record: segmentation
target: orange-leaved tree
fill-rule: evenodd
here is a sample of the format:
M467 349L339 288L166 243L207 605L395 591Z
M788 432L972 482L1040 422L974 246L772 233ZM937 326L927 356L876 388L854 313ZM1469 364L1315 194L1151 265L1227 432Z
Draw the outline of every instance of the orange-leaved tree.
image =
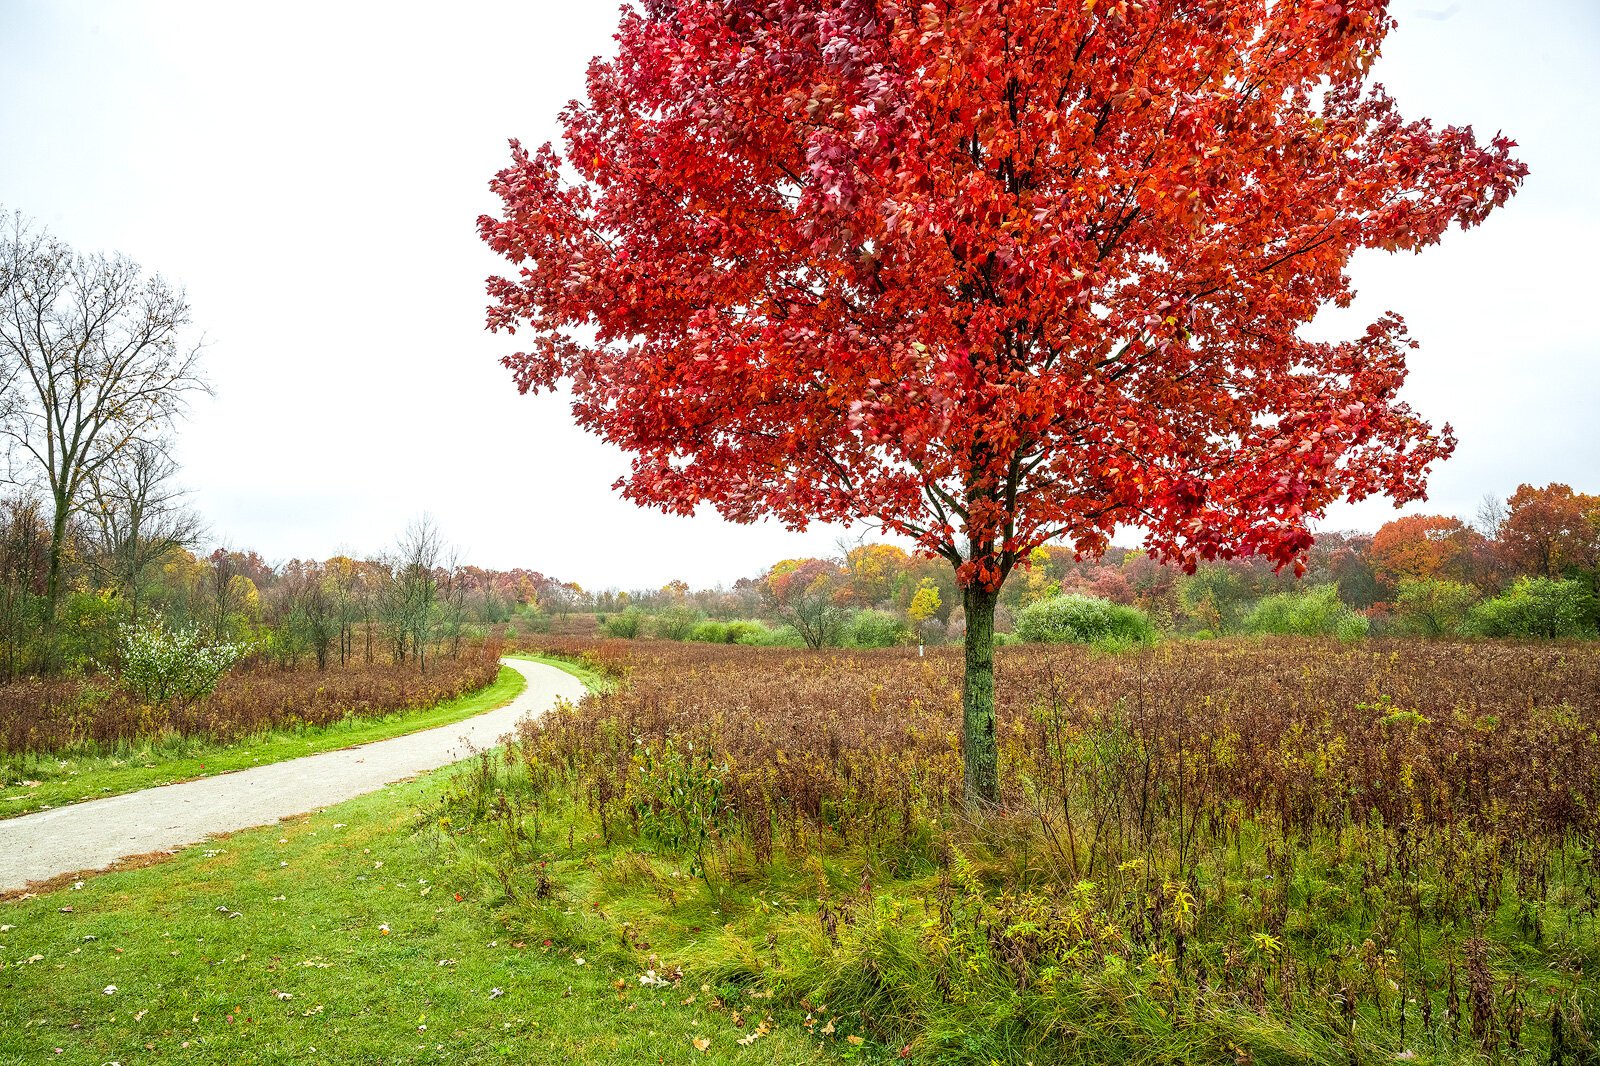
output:
M1404 581L1419 581L1462 577L1459 568L1473 553L1473 541L1480 536L1455 517L1432 515L1412 515L1394 519L1384 524L1373 536L1367 555L1378 580L1391 589Z
M520 269L490 282L489 326L527 339L506 361L523 391L571 383L576 420L634 455L623 495L683 516L707 502L735 521L771 515L797 529L815 521L875 520L956 568L965 614L964 752L969 803L999 799L993 711L993 617L1000 585L1034 547L1057 540L1096 554L1118 526L1141 528L1152 554L1182 561L1256 553L1296 566L1312 541L1306 525L1333 501L1379 493L1412 500L1452 442L1396 399L1411 345L1400 317L1386 314L1348 342L1314 343L1296 331L1325 305L1353 297L1345 267L1356 249L1419 250L1454 224L1474 225L1511 195L1525 173L1509 140L1405 119L1368 71L1393 23L1383 0L1156 0L1061 4L1052 0L644 0L622 12L615 57L591 63L585 96L562 112L564 146L520 147L491 184L504 208L479 222L482 239Z
M1497 532L1500 549L1510 563L1521 572L1557 578L1570 568L1593 569L1600 565L1600 496L1577 493L1567 484L1554 483L1541 488L1524 484L1508 499L1505 515Z

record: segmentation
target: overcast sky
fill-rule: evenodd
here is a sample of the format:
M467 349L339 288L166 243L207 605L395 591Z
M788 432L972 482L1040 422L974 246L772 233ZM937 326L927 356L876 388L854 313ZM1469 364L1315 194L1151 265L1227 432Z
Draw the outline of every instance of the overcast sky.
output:
M840 531L731 526L712 515L676 520L623 503L609 489L627 460L575 428L561 397L520 398L497 361L510 342L483 333L483 278L501 268L475 237L475 217L497 206L485 187L514 135L534 144L554 136L557 111L580 90L587 58L609 50L616 8L606 1L430 4L279 1L269 5L141 0L0 0L0 205L27 213L79 248L120 250L186 286L209 343L206 365L216 397L198 402L178 444L185 482L219 540L278 559L381 550L413 516L429 510L472 559L493 567L528 566L594 586L653 587L678 576L699 586L732 581L783 557L828 551ZM1479 230L1452 233L1423 255L1358 259L1359 304L1315 328L1351 333L1387 308L1403 313L1419 341L1408 397L1430 419L1454 423L1461 447L1433 478L1431 502L1408 509L1470 515L1485 492L1506 496L1521 482L1561 481L1600 492L1600 349L1595 322L1600 215L1600 1L1402 0L1379 73L1408 114L1514 136L1533 172L1520 195ZM1334 511L1328 526L1374 528L1394 512L1379 502Z

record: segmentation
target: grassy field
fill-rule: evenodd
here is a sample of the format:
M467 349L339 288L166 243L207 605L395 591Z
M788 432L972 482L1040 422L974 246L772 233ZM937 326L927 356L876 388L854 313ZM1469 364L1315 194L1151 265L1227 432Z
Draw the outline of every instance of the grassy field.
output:
M397 712L379 717L347 717L327 724L275 729L226 742L202 735L166 735L156 739L115 746L110 751L80 750L64 753L17 753L0 755L0 819L83 801L278 762L320 752L364 744L459 721L510 702L526 685L518 672L502 667L493 683L473 693L423 709Z
M93 878L81 888L1 905L0 1066L27 1061L229 1061L682 1063L901 1062L961 1066L1075 1064L1600 1063L1600 867L1597 858L1599 648L1235 641L1108 656L1071 649L1007 649L1000 662L1006 807L976 821L960 816L954 656L562 643L545 658L625 680L525 730L512 747L316 815L191 849L169 864Z
M513 652L504 657L540 663L557 667L579 678L591 692L610 691L617 683L617 678L605 673L592 662L587 662L580 656L558 656L528 652Z
M312 815L200 845L156 867L102 875L72 889L0 905L0 1064L137 1062L262 1063L570 1062L604 1064L707 1062L693 1047L697 1038L723 1053L739 1048L730 1010L713 1011L698 984L641 986L642 967L602 931L607 919L573 913L564 926L593 926L586 938L551 937L555 930L517 921L481 893L459 850L438 832L416 829L417 809L438 799L443 773ZM801 1034L778 1032L735 1061L796 1064L812 1060Z
M196 846L159 865L92 877L78 887L0 904L0 1063L269 1062L568 1062L604 1064L720 1062L788 1064L814 1061L820 1042L803 1027L773 1027L740 1045L763 1025L762 1003L740 987L710 987L657 962L624 941L615 916L572 893L534 895L561 902L553 923L529 921L492 877L481 839L439 821L438 807L482 773L480 765L427 776L314 814ZM595 683L593 671L563 666Z
M557 648L627 672L625 686L527 729L512 752L448 795L440 815L482 841L482 880L530 923L559 926L563 892L628 921L631 937L711 980L774 992L775 1016L798 1025L819 1004L859 1052L932 1064L1165 1063L1600 1062L1600 646L1242 640L1177 643L1121 656L1070 648L1004 648L998 666L1004 807L974 821L960 813L959 656L944 652L817 653L614 642Z

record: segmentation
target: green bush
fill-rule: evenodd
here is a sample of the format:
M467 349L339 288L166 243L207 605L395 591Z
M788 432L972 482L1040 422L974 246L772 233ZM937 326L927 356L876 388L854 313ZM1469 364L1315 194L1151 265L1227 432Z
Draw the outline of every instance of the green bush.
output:
M910 642L912 634L907 622L899 616L885 611L867 609L854 612L845 625L843 636L844 646L858 648L878 648L895 646Z
M703 620L699 612L685 606L674 606L666 609L655 616L652 627L655 636L661 639L681 642L690 640L696 628Z
M92 671L97 663L109 659L121 624L126 619L126 610L121 602L105 592L77 592L65 597L55 632L53 648L42 649L58 666L71 673ZM41 627L39 639L46 640ZM41 611L38 617L41 625L43 620Z
M1405 580L1400 582L1394 604L1393 628L1396 633L1427 636L1442 636L1460 631L1481 594L1471 584L1442 580Z
M760 645L770 640L772 631L761 622L752 620L735 620L726 623L727 643Z
M713 620L706 620L697 624L691 632L689 639L696 642L719 644L732 643L729 637L729 626L725 623Z
M162 704L175 700L192 700L211 693L224 672L248 651L244 644L207 644L195 628L169 631L158 621L152 625L120 627L121 683L140 698L149 703Z
M1215 633L1226 633L1234 630L1251 594L1250 584L1244 577L1229 566L1217 564L1199 566L1194 574L1181 578L1177 584L1178 604L1185 616L1192 624Z
M1592 596L1581 581L1523 577L1504 594L1476 605L1470 612L1464 628L1471 634L1492 637L1549 638L1594 636L1595 628L1589 620L1593 609Z
M1360 640L1367 635L1369 624L1366 618L1350 609L1339 600L1337 588L1334 584L1322 584L1299 591L1275 594L1261 599L1243 620L1244 632L1260 635L1332 636L1344 641Z
M796 648L806 647L806 643L799 631L792 626L786 625L776 628L770 628L759 623L742 623L752 628L745 631L736 641L739 645Z
M636 639L639 635L643 624L644 614L638 608L630 607L623 611L604 620L601 627L607 636L624 639Z
M1157 637L1157 630L1148 617L1136 608L1077 594L1065 594L1034 602L1018 611L1015 620L1015 634L1023 641L1033 643L1074 643L1093 644L1103 642L1134 644L1152 643Z

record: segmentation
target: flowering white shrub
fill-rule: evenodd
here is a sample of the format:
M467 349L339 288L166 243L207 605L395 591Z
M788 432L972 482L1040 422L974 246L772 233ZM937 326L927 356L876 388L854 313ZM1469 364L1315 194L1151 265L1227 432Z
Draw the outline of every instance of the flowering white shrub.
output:
M143 627L123 626L119 629L122 664L121 682L143 701L160 704L176 700L194 700L213 691L222 674L247 652L246 645L238 643L207 644L196 628L168 630L159 622Z

